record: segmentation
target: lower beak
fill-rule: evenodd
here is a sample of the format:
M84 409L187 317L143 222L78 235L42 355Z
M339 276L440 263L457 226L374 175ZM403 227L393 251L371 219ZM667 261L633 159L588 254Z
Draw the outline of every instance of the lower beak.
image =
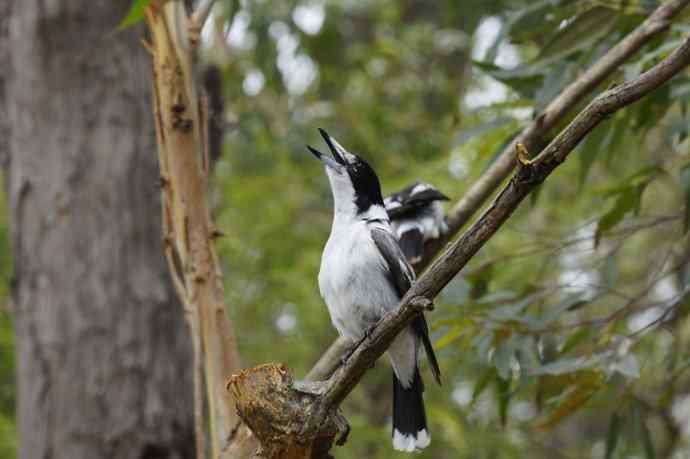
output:
M315 157L321 161L328 167L338 172L342 170L343 166L330 157L321 153L317 150L310 146L306 146L309 150Z

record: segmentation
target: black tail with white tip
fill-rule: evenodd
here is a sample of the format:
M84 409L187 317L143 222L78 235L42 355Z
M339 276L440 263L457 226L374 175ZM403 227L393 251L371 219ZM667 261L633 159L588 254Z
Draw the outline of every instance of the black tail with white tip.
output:
M394 373L393 376L393 448L399 451L412 452L425 448L430 444L430 437L427 426L423 397L424 389L419 370L415 369L414 377L409 387L405 389Z

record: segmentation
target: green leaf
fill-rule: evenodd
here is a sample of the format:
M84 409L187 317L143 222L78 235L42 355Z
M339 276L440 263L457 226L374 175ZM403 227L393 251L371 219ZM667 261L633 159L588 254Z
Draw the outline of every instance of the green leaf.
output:
M632 127L643 135L648 131L659 124L659 121L672 105L671 92L669 86L662 86L654 91L638 102L633 108L633 123Z
M509 373L507 378L496 378L495 380L497 392L499 417L501 422L501 425L505 427L507 423L507 419L508 407L512 396L511 385L511 381L512 377Z
M491 121L479 124L470 128L459 131L455 136L451 144L452 147L458 147L474 137L492 131L492 130L510 123L514 121L513 118L507 117L500 117Z
M595 234L595 247L598 246L600 240L603 234L610 230L623 220L626 214L630 212L639 213L642 195L647 183L633 186L620 193L613 207L599 220Z
M554 427L561 421L575 412L585 404L598 389L599 385L592 385L588 384L574 388L561 404L544 418L535 423L535 428L542 430L548 430Z
M564 27L557 30L553 37L547 41L547 45L542 49L537 58L537 61L544 62L549 62L561 59L575 52L585 49L591 48L594 43L610 31L617 18L617 13L609 8L601 7L595 7L579 15Z
M611 417L607 439L606 446L605 459L611 459L617 445L618 439L620 433L621 419L615 411Z
M610 126L610 121L607 120L600 126L589 133L586 137L579 150L578 156L580 168L578 182L580 186L584 184L588 176L595 159L603 157L602 153L607 150L603 147L607 142L608 138L612 133Z
M646 185L660 173L664 171L657 164L644 167L633 174L626 177L614 186L601 188L598 192L606 196L613 197L619 195L628 191L632 188L642 185Z
M581 294L576 294L568 297L562 301L548 308L544 314L535 321L536 329L542 329L558 319L567 311L572 311L580 308L589 303L589 301Z
M509 378L511 374L511 364L515 351L514 341L511 339L507 339L499 345L494 354L494 362L499 378L505 380Z
M126 16L122 21L118 27L118 30L123 30L127 28L136 24L144 19L145 15L145 8L155 0L135 0L131 6Z
M589 327L579 327L568 337L561 350L561 353L565 355L578 346L581 342L589 337L590 331Z
M525 66L521 66L514 69L507 69L499 67L489 62L473 61L473 65L491 77L509 86L517 92L523 97L531 99L536 93L538 89L542 87L545 74L548 72L548 68Z
M471 405L474 405L476 401L483 392L488 386L488 385L497 375L495 367L492 366L487 368L476 382L473 391Z
M539 38L544 37L555 28L564 19L568 18L582 7L582 2L575 0L564 0L557 2L550 0L543 0L530 3L526 8L510 12L508 16L507 26L511 42L520 43L530 40L534 40L539 41ZM586 9L590 5L585 5Z
M683 166L680 171L680 180L684 196L685 208L685 214L684 229L686 233L690 227L690 163Z
M443 348L457 340L463 333L467 327L467 323L461 319L457 324L452 327L447 333L437 340L434 344L434 349L438 351Z
M559 360L543 365L542 366L529 371L529 375L557 375L576 372L593 366L591 362L584 358L565 357Z
M625 151L622 147L626 139L626 135L629 131L630 115L630 110L622 110L614 117L613 124L610 135L607 137L607 141L602 146L605 151L605 163L609 168L613 163L613 161L617 154Z
M655 459L655 452L651 435L645 421L644 414L645 409L639 401L635 401L632 408L634 425L635 430L638 434L644 450L646 459Z
M654 447L649 429L644 419L642 419L640 425L641 429L640 433L645 453L645 457L648 459L655 459L656 456Z

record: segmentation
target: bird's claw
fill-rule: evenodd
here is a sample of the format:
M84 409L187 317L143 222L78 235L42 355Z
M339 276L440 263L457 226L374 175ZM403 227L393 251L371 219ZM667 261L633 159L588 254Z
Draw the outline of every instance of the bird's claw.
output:
M371 325L365 330L364 335L362 341L368 338L369 338L376 328L378 323L375 323Z
M357 347L357 344L355 344L344 353L340 359L341 366L345 366L349 359L352 355Z
M340 360L342 366L344 366L355 351L367 338L369 338L376 328L379 322L369 326L364 332L363 336L350 347L343 355Z
M336 445L343 446L346 442L348 438L351 429L345 417L341 413L340 409L337 409L334 414L334 420L340 434L336 440Z

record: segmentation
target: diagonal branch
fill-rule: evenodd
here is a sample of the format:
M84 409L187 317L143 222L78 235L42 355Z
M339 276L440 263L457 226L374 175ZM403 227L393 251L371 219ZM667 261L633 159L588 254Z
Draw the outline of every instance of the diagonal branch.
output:
M652 39L668 29L672 20L676 16L689 4L690 0L673 0L659 6L646 20L606 53L558 95L501 153L498 158L486 171L465 193L448 213L447 220L449 231L440 239L432 241L426 248L424 258L416 267L418 272L424 269L450 239L462 228L508 176L515 166L514 152L517 142L523 143L530 150L543 141L545 135L567 116L569 112L600 84L608 78L628 59ZM318 381L327 379L340 365L340 358L351 345L344 338L339 338L327 350L306 376L307 380Z

